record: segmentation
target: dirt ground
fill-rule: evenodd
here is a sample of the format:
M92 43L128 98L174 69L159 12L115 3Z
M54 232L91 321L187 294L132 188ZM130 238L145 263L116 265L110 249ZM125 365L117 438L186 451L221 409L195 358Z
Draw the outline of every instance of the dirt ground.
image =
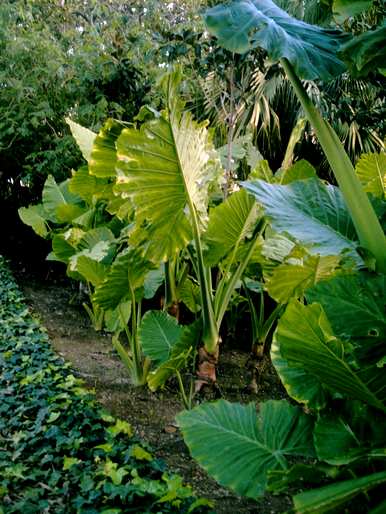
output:
M287 496L266 496L257 502L241 498L221 487L212 479L192 460L175 423L175 415L183 408L174 383L160 392L152 393L146 388L136 388L131 385L126 369L114 353L108 334L96 333L90 325L89 319L80 303L76 289L72 289L68 281L64 279L34 277L22 272L17 272L16 277L33 312L47 329L52 342L57 352L66 360L72 363L76 375L82 378L89 388L93 389L100 403L113 414L130 422L139 436L151 444L154 454L164 459L171 470L180 474L191 484L197 494L214 500L216 514L244 514L248 513L271 514L286 512L292 506ZM266 360L260 368L257 393L252 392L247 386L250 381L250 373L247 366L248 356L247 348L242 351L222 346L218 374L219 393L222 397L231 401L258 402L271 398L283 398L285 394L274 370Z

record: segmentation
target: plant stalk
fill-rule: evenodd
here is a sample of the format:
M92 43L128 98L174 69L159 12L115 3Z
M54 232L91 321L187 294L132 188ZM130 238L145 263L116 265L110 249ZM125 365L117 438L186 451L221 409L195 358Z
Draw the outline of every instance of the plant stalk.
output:
M378 270L384 273L386 272L386 240L382 228L367 195L363 189L352 164L338 137L329 124L322 117L309 98L306 91L287 58L280 61L292 85L308 119L315 131L321 146L333 171L353 221L361 245L372 253L376 260Z

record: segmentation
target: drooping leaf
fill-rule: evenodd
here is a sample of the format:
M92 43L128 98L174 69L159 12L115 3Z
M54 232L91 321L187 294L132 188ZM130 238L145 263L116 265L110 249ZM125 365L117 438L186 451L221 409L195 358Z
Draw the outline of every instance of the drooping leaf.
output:
M118 172L120 176L117 187L131 197L136 208L136 222L138 230L143 231L142 226L146 223L146 232L147 256L155 262L174 256L178 251L185 247L192 237L191 228L186 214L187 210L192 214L193 207L202 227L205 222L207 214L208 186L212 176L211 153L213 149L205 124L196 123L189 112L182 112L178 99L177 88L179 78L177 73L167 75L165 86L168 100L168 115L164 112L160 117L144 122L140 129L128 128L123 131L117 142Z
M378 154L374 153L363 154L357 163L355 170L366 192L370 193L379 198L385 199L386 195L386 154L382 153Z
M76 248L67 241L65 235L61 234L58 234L53 237L52 242L52 249L56 259L64 263L68 263L70 258L76 253Z
M323 409L326 405L328 394L324 388L322 382L313 374L301 366L290 366L288 362L282 355L280 351L280 345L277 339L277 332L274 332L270 353L272 362L289 396L295 400L307 406L308 408L318 410Z
M326 185L317 179L309 179L291 183L287 185L269 184L260 180L252 182L244 182L243 185L262 205L273 229L278 232L288 233L308 249L313 254L318 253L322 255L338 255L343 251L347 251L352 258L358 263L362 262L356 251L358 244L355 230L339 189L331 185Z
M251 236L261 214L261 211L254 198L243 189L230 195L228 199L217 207L211 210L209 220L208 227L204 237L204 241L207 247L204 256L207 265L212 266L218 264L219 261L231 252L236 255L238 249L245 239Z
M186 305L191 312L196 313L201 309L201 301L200 290L199 286L190 279L186 278L182 283L178 285L178 296L182 302Z
M178 342L182 332L182 327L178 323L176 319L163 311L149 311L143 316L138 333L138 337L144 354L152 360L156 365L164 362L168 360L176 343Z
M293 498L295 509L299 514L312 513L317 513L332 512L341 505L359 494L364 493L371 488L386 482L386 471L376 473L351 480L340 481L317 489L309 490L296 495Z
M281 355L287 362L289 367L300 368L307 374L312 375L323 387L328 388L331 392L340 394L347 398L360 400L384 411L385 409L386 392L384 387L379 389L377 383L373 384L372 376L363 377L351 359L345 344L334 335L329 322L321 305L315 304L305 306L296 301L291 301L279 322L275 334L275 339Z
M216 6L206 11L205 20L208 30L217 37L220 45L232 52L243 53L253 48L260 47L266 50L270 59L276 61L285 58L292 64L297 74L300 78L312 80L318 78L328 80L344 71L344 65L336 55L341 42L346 40L347 36L338 30L326 29L307 24L291 17L270 0L242 0Z
M97 134L87 128L82 126L68 118L64 121L66 121L70 128L72 134L78 145L85 160L89 161L91 154L92 148Z
M109 332L115 333L123 330L127 325L131 315L131 301L122 302L114 309L109 309L104 312L104 329Z
M254 404L244 405L230 403L224 400L212 403L207 403L188 411L180 413L177 418L185 440L193 457L222 485L230 488L241 495L256 498L263 494L266 486L268 470L280 468L286 465L286 456L313 456L312 435L312 419L302 413L301 409L290 405L285 401L268 401L261 404L258 415Z
M32 205L28 207L22 207L18 209L18 213L20 218L22 222L29 226L40 236L45 238L48 234L47 219L47 214L42 204Z
M116 166L117 162L116 147L117 140L122 131L125 126L122 122L112 119L108 119L95 139L89 161L89 168L90 174L100 178L116 177Z
M70 262L70 269L73 271L77 271L84 279L92 284L92 285L97 286L102 283L106 276L108 269L108 267L104 264L85 255L78 255L74 262Z
M95 176L90 175L87 167L81 167L78 171L74 172L72 177L69 181L69 191L79 196L83 199L88 203L90 203L95 190L97 181Z

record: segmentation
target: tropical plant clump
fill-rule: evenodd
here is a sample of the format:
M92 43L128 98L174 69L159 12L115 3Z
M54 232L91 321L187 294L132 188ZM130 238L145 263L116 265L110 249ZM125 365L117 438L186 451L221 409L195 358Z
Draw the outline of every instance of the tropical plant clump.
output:
M81 513L166 512L207 512L209 503L205 500L195 498L190 487L183 484L180 476L168 474L164 464L153 456L149 447L134 436L132 427L125 421L114 418L100 408L93 397L73 375L70 368L52 350L46 333L31 316L2 256L0 262L0 455L0 510L2 514L26 512Z

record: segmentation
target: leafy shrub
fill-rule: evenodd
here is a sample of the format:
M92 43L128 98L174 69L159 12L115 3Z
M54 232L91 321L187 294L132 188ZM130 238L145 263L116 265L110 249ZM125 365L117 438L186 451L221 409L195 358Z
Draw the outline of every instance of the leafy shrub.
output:
M30 315L2 257L0 257L0 490L0 513L26 512L84 513L159 512L207 512L208 500L196 500L189 486L183 486L181 477L167 474L163 463L152 456L147 446L134 437L132 427L126 422L112 417L100 409L95 400L82 386L81 381L72 376L70 368L52 350L46 333Z

